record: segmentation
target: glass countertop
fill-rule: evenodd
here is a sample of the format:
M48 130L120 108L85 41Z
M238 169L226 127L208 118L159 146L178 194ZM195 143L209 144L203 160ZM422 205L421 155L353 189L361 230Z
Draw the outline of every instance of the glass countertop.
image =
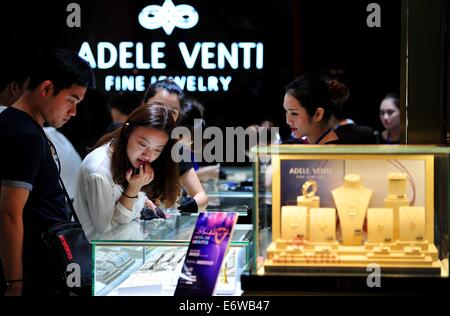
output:
M208 204L207 211L210 212L234 212L238 213L239 216L248 216L249 214L249 208L250 207L245 204L241 204L243 205L233 205L224 207L211 205L210 207Z
M202 183L203 186L208 197L215 198L217 197L222 198L253 198L253 181L252 185L244 186L237 182L228 180L216 180L214 181L210 180ZM271 197L271 194L265 193L260 192L260 196L262 194L267 197Z
M176 214L172 214L168 219L155 219L148 221L137 220L124 225L119 225L105 233L97 236L91 241L94 245L115 244L148 245L149 243L154 244L189 244L197 220L198 214L182 215ZM250 224L237 224L232 235L231 244L237 245L241 244L244 245L249 243L252 236L253 226Z

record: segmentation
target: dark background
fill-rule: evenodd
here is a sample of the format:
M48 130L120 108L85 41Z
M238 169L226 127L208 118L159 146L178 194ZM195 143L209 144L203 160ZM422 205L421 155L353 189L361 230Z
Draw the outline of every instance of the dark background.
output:
M81 6L81 28L69 28L66 24L66 6L73 1L2 2L0 11L1 39L1 50L20 50L26 52L30 61L46 47L66 47L78 52L82 42L88 41L95 54L96 43L100 41L112 42L118 47L119 42L126 41L149 43L162 40L165 44L167 70L123 71L118 69L96 70L97 90L87 92L85 100L78 108L78 115L60 130L74 143L81 154L102 135L110 121L106 103L111 94L104 91L104 74L142 74L146 76L172 74L178 75L189 74L199 76L230 74L233 78L228 92L205 92L189 93L205 104L207 125L223 126L246 126L269 119L279 126L283 136L289 135L282 106L285 86L298 75L312 73L340 80L349 87L351 95L348 102L349 114L357 123L371 126L378 130L382 127L378 117L378 107L383 96L390 91L399 91L400 81L400 1L376 1L381 7L381 28L369 28L366 24L366 6L373 1L289 0L271 0L247 1L173 0L175 5L188 4L194 7L200 15L198 24L192 29L184 30L177 28L168 37L162 29L146 30L139 25L137 18L141 9L150 4L162 4L164 0L132 1L75 1ZM180 41L192 43L210 41L227 43L245 41L264 42L264 69L210 70L194 69L188 73L180 58L172 53Z

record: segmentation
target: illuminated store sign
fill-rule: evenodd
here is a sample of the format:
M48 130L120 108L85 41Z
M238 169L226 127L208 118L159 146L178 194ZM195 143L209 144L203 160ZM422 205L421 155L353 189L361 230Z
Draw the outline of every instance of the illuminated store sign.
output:
M229 72L233 71L262 70L264 65L264 45L260 42L234 42L230 43L218 42L176 42L176 54L182 62L182 67L188 71L192 70L198 73L200 69L202 76L192 75L178 75L170 72L176 67L170 65L166 52L167 47L166 42L161 41L149 42L139 42L123 41L115 45L110 42L101 41L91 46L88 42L83 42L79 50L79 56L89 62L92 68L102 70L114 69L129 70L157 70L151 72L149 77L141 75L122 75L110 73L105 74L104 85L106 91L144 91L149 84L166 77L172 77L181 88L187 91L209 92L228 91L233 78ZM167 35L171 35L175 28L187 29L195 26L199 19L198 13L191 5L181 5L175 6L171 0L166 0L162 6L150 5L141 10L138 20L142 27L151 30L162 28ZM215 71L210 75L207 71ZM218 70L225 70L218 74Z
M152 30L162 27L168 36L171 34L175 27L186 29L194 27L197 23L199 19L199 16L196 10L190 5L181 5L175 6L171 0L166 0L162 6L154 5L150 5L146 7L140 12L138 20L142 27Z

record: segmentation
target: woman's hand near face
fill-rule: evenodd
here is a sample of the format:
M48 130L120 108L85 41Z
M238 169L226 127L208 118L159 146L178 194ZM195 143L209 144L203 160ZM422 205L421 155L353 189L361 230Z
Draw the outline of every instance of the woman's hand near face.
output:
M148 162L139 167L139 172L133 176L133 169L128 170L126 175L126 179L128 183L127 191L127 195L129 194L134 196L138 194L142 187L150 183L154 178L154 173L153 169Z
M157 206L149 199L147 198L145 202L145 206L150 209L154 212L155 212Z

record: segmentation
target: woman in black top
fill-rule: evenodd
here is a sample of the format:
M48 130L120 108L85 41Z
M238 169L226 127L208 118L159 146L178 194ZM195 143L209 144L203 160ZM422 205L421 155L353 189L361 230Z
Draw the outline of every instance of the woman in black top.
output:
M346 105L350 96L350 92L347 86L336 80L329 80L327 83L330 89L332 102L332 113L329 126L333 129L338 136L341 144L376 144L375 135L373 129L367 126L360 125L356 125L354 121L349 118L348 119Z

